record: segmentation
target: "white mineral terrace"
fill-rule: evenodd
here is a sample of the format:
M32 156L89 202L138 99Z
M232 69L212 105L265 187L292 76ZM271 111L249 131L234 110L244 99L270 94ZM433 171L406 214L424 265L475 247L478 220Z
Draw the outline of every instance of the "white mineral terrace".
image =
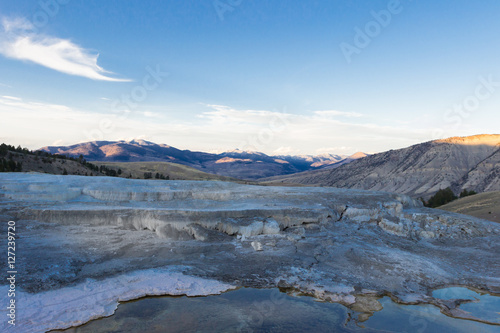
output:
M4 231L11 220L16 222L16 297L17 307L16 328L20 332L36 332L79 325L89 320L112 314L119 302L149 295L201 295L216 294L239 286L268 288L277 286L303 292L324 300L336 302L367 312L375 311L366 298L389 294L400 303L431 303L443 309L451 307L432 297L432 289L455 284L498 293L500 285L500 270L498 264L500 228L496 223L424 207L419 202L407 196L380 192L313 187L278 187L254 186L223 182L136 180L100 177L60 176L37 174L3 173L0 177L0 215ZM4 281L1 297L3 304L9 301ZM7 311L2 304L0 316L6 317Z

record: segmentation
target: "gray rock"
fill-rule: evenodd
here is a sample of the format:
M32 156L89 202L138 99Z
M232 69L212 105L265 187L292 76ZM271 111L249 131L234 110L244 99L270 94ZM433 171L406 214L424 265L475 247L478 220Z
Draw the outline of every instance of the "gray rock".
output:
M226 290L227 286L268 287L284 286L321 299L353 306L372 308L376 305L369 296L391 295L396 300L414 299L431 303L431 289L449 285L462 285L492 292L500 288L498 257L500 250L500 228L496 223L444 211L422 207L420 202L399 194L330 188L282 187L253 186L222 182L132 180L117 178L68 176L63 177L37 174L3 173L0 177L0 213L5 221L14 220L18 229L18 248L17 269L24 274L17 287L43 304L69 288L86 289L91 294L96 287L139 276L145 280L147 271L174 268L186 276L224 284L209 290ZM128 293L127 300L151 294L145 285L127 284L119 291ZM57 317L58 311L51 311L51 322L60 323L59 329L69 322ZM155 279L155 293L168 293ZM107 288L108 298L121 299ZM75 315L79 312L78 302L73 302ZM110 315L108 306L101 315Z

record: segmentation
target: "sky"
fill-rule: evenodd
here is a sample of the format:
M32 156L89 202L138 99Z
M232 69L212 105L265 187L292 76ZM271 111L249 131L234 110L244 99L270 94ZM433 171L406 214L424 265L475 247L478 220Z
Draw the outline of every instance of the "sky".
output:
M142 139L185 149L214 152L238 149L259 151L269 154L351 154L358 151L371 153L406 147L421 142L448 137L500 132L500 2L495 0L449 2L425 0L354 1L340 0L294 1L232 0L132 1L63 0L17 1L0 0L0 141L33 149L51 145L67 145L96 140L123 140Z

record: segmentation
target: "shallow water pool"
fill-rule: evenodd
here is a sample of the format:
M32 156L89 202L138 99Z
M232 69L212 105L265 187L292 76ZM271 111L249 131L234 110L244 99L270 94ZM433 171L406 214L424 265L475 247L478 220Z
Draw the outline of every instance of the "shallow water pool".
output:
M452 299L467 299L474 300L474 302L461 304L459 308L482 320L483 320L500 324L500 297L490 295L486 293L481 293L462 287L449 287L434 291L432 295L436 298L447 300ZM500 333L500 326L498 326L498 330Z
M203 297L151 297L121 304L113 316L93 321L77 328L66 330L68 332L217 332L389 332L500 332L500 327L467 320L456 319L441 314L437 307L430 305L400 305L392 302L388 296L378 299L383 309L372 314L361 314L336 303L318 302L314 298L305 296L291 296L281 292L277 289L262 289L242 288L219 295Z

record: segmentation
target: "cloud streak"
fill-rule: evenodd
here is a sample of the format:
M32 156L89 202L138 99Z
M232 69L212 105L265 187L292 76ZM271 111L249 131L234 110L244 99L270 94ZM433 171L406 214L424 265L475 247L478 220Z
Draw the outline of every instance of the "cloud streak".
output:
M12 100L21 101L21 99L17 97L9 96L5 96L5 95L1 97Z
M221 105L205 105L206 109L188 120L169 117L164 114L149 114L150 110L139 110L126 117L112 112L104 113L90 112L63 105L26 100L16 96L0 96L0 118L10 120L0 123L0 132L6 141L32 148L38 148L57 141L65 145L96 140L120 140L131 137L142 137L149 141L168 144L178 148L202 151L222 151L234 149L255 150L270 154L311 154L326 153L351 154L357 151L374 152L403 147L420 142L424 133L414 126L410 127L395 127L366 123L362 124L334 119L330 116L321 117L315 114L307 116L275 111L239 109ZM110 124L111 130L100 137L91 136L103 121ZM264 141L258 140L261 133L272 131L270 138L266 133ZM249 139L256 138L256 143Z
M333 144L340 149L336 153L346 153L350 154L362 150L370 152L402 147L419 142L424 130L413 127L391 126L384 123L360 122L356 119L365 119L362 113L332 110L322 111L315 111L308 115L295 114L284 112L261 110L241 110L222 105L204 105L210 109L197 116L205 122L199 126L205 133L214 132L213 137L223 138L234 143L239 149L262 151L268 153L274 151L280 151L282 147L291 147L298 153L305 153L310 154L320 147ZM274 131L270 140L264 140L265 144L242 147L237 145L241 142L249 142L244 138L252 138L259 137L260 133L272 131L276 123L280 124L286 124L282 130ZM388 146L386 142L391 142L393 146ZM334 149L327 151L334 154ZM339 116L346 119L339 120Z
M354 117L358 118L363 116L362 114L355 112L349 112L333 110L327 110L323 111L314 111L314 114L321 117L334 117L338 116L347 117Z
M29 61L60 72L72 75L84 77L95 80L117 82L128 82L132 80L126 79L114 78L109 75L114 73L105 70L97 64L98 54L94 54L69 40L44 35L35 33L33 25L25 19L13 19L3 18L0 33L0 53L6 57L18 60Z

